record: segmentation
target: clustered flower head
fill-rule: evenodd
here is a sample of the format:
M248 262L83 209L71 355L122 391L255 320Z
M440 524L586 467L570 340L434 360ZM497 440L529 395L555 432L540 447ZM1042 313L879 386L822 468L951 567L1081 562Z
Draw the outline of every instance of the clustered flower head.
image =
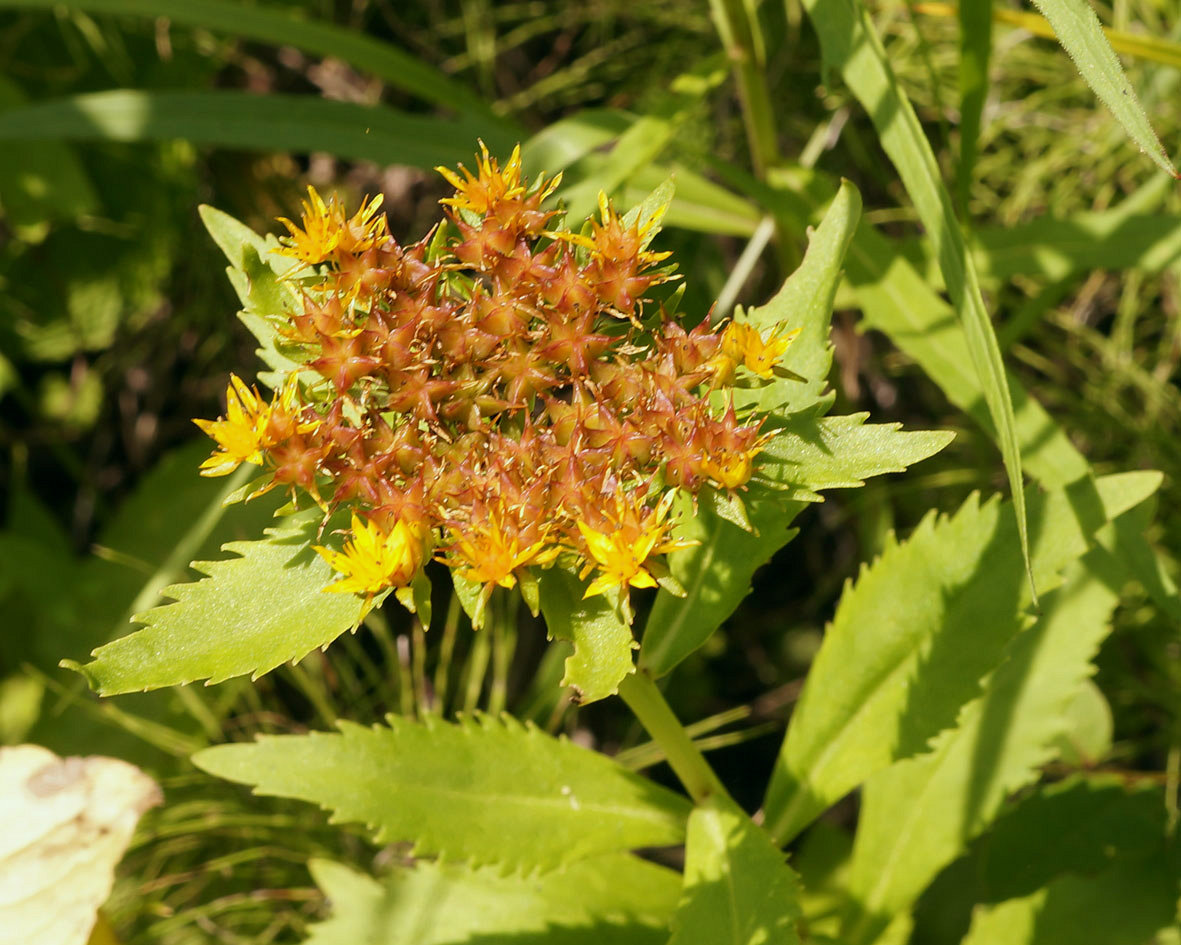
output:
M366 607L383 590L407 588L432 556L482 588L482 601L498 587L535 582L535 571L564 558L589 581L587 596L628 588L653 586L668 576L661 556L691 543L677 538L668 511L678 489L696 497L701 489L742 490L766 438L759 418L740 418L725 392L743 370L756 380L770 377L794 334L778 328L765 338L752 324L683 329L650 296L652 288L674 278L664 253L649 249L664 208L623 216L602 196L597 217L576 232L562 226L559 212L543 208L560 179L527 184L517 148L503 167L484 150L474 172L439 169L455 191L444 201L446 220L416 244L402 245L391 236L375 198L352 215L311 188L299 224L281 219L288 232L277 251L302 263L286 275L302 298L298 312L275 315L287 354L301 364L269 403L233 376L224 419L197 422L219 445L201 472L222 476L244 462L264 466L269 478L260 491L277 486L301 490L327 512L349 509L353 526L342 550L317 549L343 578L326 589L363 595Z

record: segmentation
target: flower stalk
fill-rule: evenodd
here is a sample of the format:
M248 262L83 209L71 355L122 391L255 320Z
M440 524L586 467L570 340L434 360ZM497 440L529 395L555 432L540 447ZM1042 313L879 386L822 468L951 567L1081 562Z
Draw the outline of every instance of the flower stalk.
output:
M663 749L666 759L694 802L700 803L713 796L726 796L726 789L674 714L652 677L641 669L623 679L619 686L619 694L652 738Z

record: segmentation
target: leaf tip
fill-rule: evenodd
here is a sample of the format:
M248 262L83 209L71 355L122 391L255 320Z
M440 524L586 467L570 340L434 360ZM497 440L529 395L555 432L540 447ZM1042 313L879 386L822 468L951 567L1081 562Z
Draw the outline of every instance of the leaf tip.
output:
M101 684L96 676L89 668L89 664L85 665L71 659L61 659L57 665L61 668L66 669L77 673L84 677L90 688L101 695Z

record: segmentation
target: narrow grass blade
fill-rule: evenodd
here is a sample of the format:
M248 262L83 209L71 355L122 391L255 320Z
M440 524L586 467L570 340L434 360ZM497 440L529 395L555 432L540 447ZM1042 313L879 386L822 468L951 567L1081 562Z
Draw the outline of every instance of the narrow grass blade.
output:
M1136 34L1103 26L1103 32L1115 52L1143 60L1181 68L1181 43L1158 37ZM992 19L996 22L1021 28L1040 38L1057 39L1054 29L1045 18L1039 14L999 7L992 8ZM941 2L915 3L914 10L918 13L936 16L956 16L956 6Z
M1160 143L1116 56L1115 51L1175 66L1181 64L1181 45L1160 38L1140 36L1103 28L1087 0L1033 0L1045 18L1018 11L998 9L993 16L996 20L1027 29L1036 35L1057 39L1075 63L1084 79L1140 148L1160 167L1176 179L1179 175ZM918 12L950 16L954 7L941 3L927 3L916 6Z
M513 142L494 125L470 118L457 120L409 115L385 106L370 106L295 95L254 95L232 91L175 91L153 92L125 89L79 95L0 111L0 140L104 140L137 141L183 138L202 145L272 151L326 151L345 158L429 168L469 158L475 141L482 136L492 151L510 149Z
M1181 256L1181 216L1167 213L1148 213L1116 218L1110 211L1080 213L1068 218L1043 217L1010 228L994 227L974 231L973 248L982 285L989 287L1005 284L1015 276L1034 276L1052 281L1099 269L1119 270L1134 269L1144 273L1157 273ZM913 242L902 246L903 254L915 260L929 285L938 292L941 280L932 260L927 259L925 249Z
M1083 77L1137 145L1160 167L1176 179L1178 173L1161 145L1101 26L1095 13L1086 0L1034 0L1035 4L1052 26L1059 41L1075 63Z
M971 184L977 153L983 110L989 86L989 65L991 56L992 36L991 0L964 0L958 8L960 32L960 157L957 173L957 188L961 211L967 220Z
M639 168L631 178L621 182L620 205L634 206L671 175L675 178L676 192L664 219L664 225L711 233L751 237L764 216L758 207L680 164L652 164ZM614 109L588 109L548 126L522 145L524 163L530 167L565 172L563 189L558 194L558 200L581 182L593 180L602 174L611 175L608 166L614 155L602 153L602 149L625 134L637 121L636 117Z
M977 276L932 150L913 109L888 60L881 41L859 0L805 0L805 6L818 34L825 60L841 70L842 76L872 118L883 147L895 165L934 246L969 347L996 430L1009 479L1023 555L1033 591L1023 480L1012 402L997 340L980 292Z
M509 126L505 120L494 116L489 106L465 86L398 47L370 37L359 31L303 18L294 10L223 0L71 0L69 6L88 13L166 18L174 24L205 28L274 45L289 45L313 54L336 57L387 82L391 86L418 96L427 101L465 113L481 116L490 123ZM54 10L62 5L54 0L0 0L0 9L11 8Z

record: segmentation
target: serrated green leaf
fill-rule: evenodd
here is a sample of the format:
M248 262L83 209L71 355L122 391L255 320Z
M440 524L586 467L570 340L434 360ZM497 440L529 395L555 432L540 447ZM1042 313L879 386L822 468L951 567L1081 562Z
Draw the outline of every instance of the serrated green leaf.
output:
M798 878L785 862L784 855L733 801L715 795L695 808L688 821L683 898L673 919L673 935L668 945L786 945L800 942L794 926L800 915Z
M1088 680L1077 691L1065 711L1067 727L1055 742L1056 753L1064 764L1077 767L1094 767L1101 763L1111 751L1114 725L1112 710L1105 696L1093 681Z
M1176 927L1179 873L1176 852L1158 851L1149 857L1117 861L1113 867L1097 876L1063 876L1034 893L990 907L978 907L973 913L972 926L962 945L1079 945L1086 942L1107 945L1142 945L1163 929Z
M674 871L626 854L611 854L575 862L566 867L531 876L504 876L494 868L469 869L459 865L420 861L411 866L397 866L380 881L329 860L312 860L308 865L316 882L332 905L332 917L313 926L303 945L359 945L363 943L412 943L416 945L479 945L510 941L526 945L588 945L598 942L626 945L664 945L668 938L667 925L680 889L680 876Z
M764 802L769 831L785 842L829 805L891 762L925 751L932 736L953 725L961 707L980 694L980 681L996 667L1009 641L1025 623L1030 600L1013 516L995 499L982 506L974 496L951 518L928 516L905 543L891 542L879 559L845 590L796 708ZM1037 585L1051 589L1063 568L1086 551L1089 535L1078 519L1091 522L1091 531L1149 496L1160 483L1159 473L1132 473L1101 478L1092 492L1090 481L1044 494L1031 504L1032 566Z
M1045 598L1045 609L1036 623L1013 638L1004 661L985 683L983 695L963 708L956 728L940 734L930 753L900 761L871 777L865 786L849 883L854 909L838 937L849 945L871 944L896 915L907 912L930 881L994 819L1007 796L1036 778L1039 766L1054 758L1053 740L1067 728L1066 705L1093 670L1091 662L1109 628L1110 615L1117 601L1116 594L1076 563L1071 581Z
M670 554L668 560L672 576L688 591L683 598L663 589L658 592L641 640L639 665L655 678L664 675L703 644L749 593L752 574L799 531L788 526L807 503L789 499L777 492L753 483L743 497L746 513L757 531L748 531L723 518L707 504L701 502L693 515L691 498L679 495L672 510L684 523L677 531L678 537L699 541L697 545Z
M635 671L632 654L636 646L630 626L622 613L618 594L598 595L583 599L586 583L569 569L556 565L538 573L540 604L550 638L564 640L573 644L574 651L565 661L565 674L560 685L572 687L574 701L583 705L617 693L620 680Z
M1086 0L1034 0L1034 4L1050 23L1059 41L1075 63L1086 82L1117 119L1134 142L1161 168L1174 177L1179 175L1162 147L1093 10Z
M199 216L208 233L233 267L238 270L245 270L244 250L248 247L252 247L260 258L268 258L269 248L265 238L232 216L210 205L203 204L198 207ZM294 264L296 260L286 258L287 263Z
M791 864L799 875L800 883L801 924L807 929L808 941L834 942L842 912L848 903L847 877L854 839L849 831L827 820L820 820L810 827L792 851Z
M703 503L694 516L683 497L676 512L686 523L681 536L701 543L671 555L669 562L673 577L689 592L683 598L661 588L649 617L641 645L640 662L654 677L664 675L707 640L746 595L752 574L795 534L787 528L804 505L781 495L771 495L753 486L743 498L746 514L755 531L746 531ZM844 253L860 215L860 195L852 185L844 184L811 240L804 262L769 303L748 313L746 318L761 328L785 322L800 331L783 359L784 366L808 380L804 383L779 379L761 391L734 394L767 410L772 402L783 413L812 409L822 413L831 404L832 394L825 394L832 353L829 337L832 298Z
M854 235L846 256L846 278L862 311L864 326L884 332L898 348L914 359L955 405L966 412L996 440L997 436L964 328L955 318L955 311L876 228L863 221ZM1089 466L1067 436L1015 377L1009 379L1023 466L1046 487L1061 487L1091 473ZM776 189L763 194L783 217L799 227L815 215L835 189L835 182L818 172L788 167L775 176Z
M780 431L756 460L756 476L775 484L773 489L754 482L742 496L746 514L755 531L747 531L708 502L699 501L695 516L688 498L680 498L678 512L684 524L677 534L701 543L673 554L669 561L672 574L688 592L684 598L662 591L657 597L642 640L640 662L652 675L661 676L704 643L747 595L753 573L796 533L788 526L807 502L820 501L819 489L861 486L866 477L902 470L942 449L953 435L946 432L900 432L897 424L863 425L866 414L820 419L812 413L799 413L782 422Z
M803 261L772 299L757 308L736 312L735 319L753 324L765 334L772 329L801 329L781 360L781 365L806 381L778 378L763 386L748 391L735 390L732 397L736 407L753 406L761 413L788 414L810 408L823 401L827 407L832 401L824 396L833 354L829 337L833 300L847 249L860 220L861 196L850 182L842 180L838 192L820 224L812 234Z
M360 822L369 826L378 842L413 842L415 853L481 865L495 863L519 872L552 868L598 854L681 842L689 802L603 756L505 717L499 720L484 716L451 724L429 717L421 723L391 715L388 727L341 723L341 734L260 737L256 743L217 746L195 754L193 762L213 775L253 785L256 793L310 801L333 811L333 822Z
M849 281L854 285L867 327L883 331L937 383L951 402L965 411L992 436L996 433L983 401L979 379L971 369L967 341L952 317L952 310L908 263L893 253L888 240L870 226L860 227L847 254ZM1092 469L1064 431L1013 376L1010 381L1016 419L1016 435L1021 446L1024 467L1046 487L1054 488L1093 478ZM1146 542L1143 535L1121 519L1119 545L1120 562L1147 588L1157 605L1173 616L1181 613L1176 588L1160 566L1155 552ZM1110 219L1103 222L1103 231L1118 239L1119 225ZM1161 265L1175 254L1169 248L1152 264ZM1089 238L1085 228L1078 238L1085 244Z
M1064 873L1097 874L1119 859L1146 856L1159 847L1166 834L1166 806L1161 787L1147 782L1133 783L1120 775L1099 773L1072 777L1040 788L1005 811L979 843L978 873L987 901L996 902L1028 895Z
M160 595L168 586L184 580L191 561L202 556L216 554L227 541L247 539L260 533L273 521L275 510L283 499L278 492L233 509L226 508L227 493L255 467L243 467L227 478L209 479L194 474L213 446L204 438L164 456L141 481L104 528L97 544L103 553L83 560L78 588L86 621L93 626L85 645L88 650L123 634L134 615L160 602Z
M356 624L360 614L360 602L354 595L322 593L335 573L309 546L317 539L321 517L318 509L288 518L260 541L230 542L222 548L238 556L227 560L194 562L193 567L208 577L192 583L172 585L161 592L176 601L135 616L144 628L93 651L93 661L83 666L72 664L101 696L178 685L206 678L212 684L247 673L256 678L287 661L299 660L313 649L325 647L343 632Z
M807 501L822 501L819 490L860 487L869 477L904 471L910 466L939 452L955 437L951 431L900 431L901 424L865 424L868 412L845 416L820 418L811 415L795 415L782 425L757 458L758 476L786 489L789 498Z
M969 254L933 151L912 106L891 65L877 30L861 0L805 0L804 4L819 37L825 62L841 71L842 77L866 110L878 134L881 145L894 164L936 252L994 426L1008 477L1021 548L1033 596L1037 593L1031 565L1020 448L1015 430L1014 408L1000 350L980 289L973 259Z
M1149 542L1148 537L1156 512L1156 501L1132 510L1113 523L1111 528L1101 531L1098 536L1098 546L1105 555L1105 564L1113 575L1119 575L1121 580L1137 580L1161 611L1174 621L1181 622L1181 602L1178 598L1178 590L1171 575L1172 567L1165 557Z
M228 214L207 205L199 207L202 220L211 237L232 264L226 273L243 307L237 316L260 343L255 353L271 371L258 374L261 381L277 389L284 377L304 367L283 350L283 341L279 329L284 326L284 314L299 310L299 297L293 285L284 278L301 265L298 261L274 252L280 245L273 234L260 235Z

